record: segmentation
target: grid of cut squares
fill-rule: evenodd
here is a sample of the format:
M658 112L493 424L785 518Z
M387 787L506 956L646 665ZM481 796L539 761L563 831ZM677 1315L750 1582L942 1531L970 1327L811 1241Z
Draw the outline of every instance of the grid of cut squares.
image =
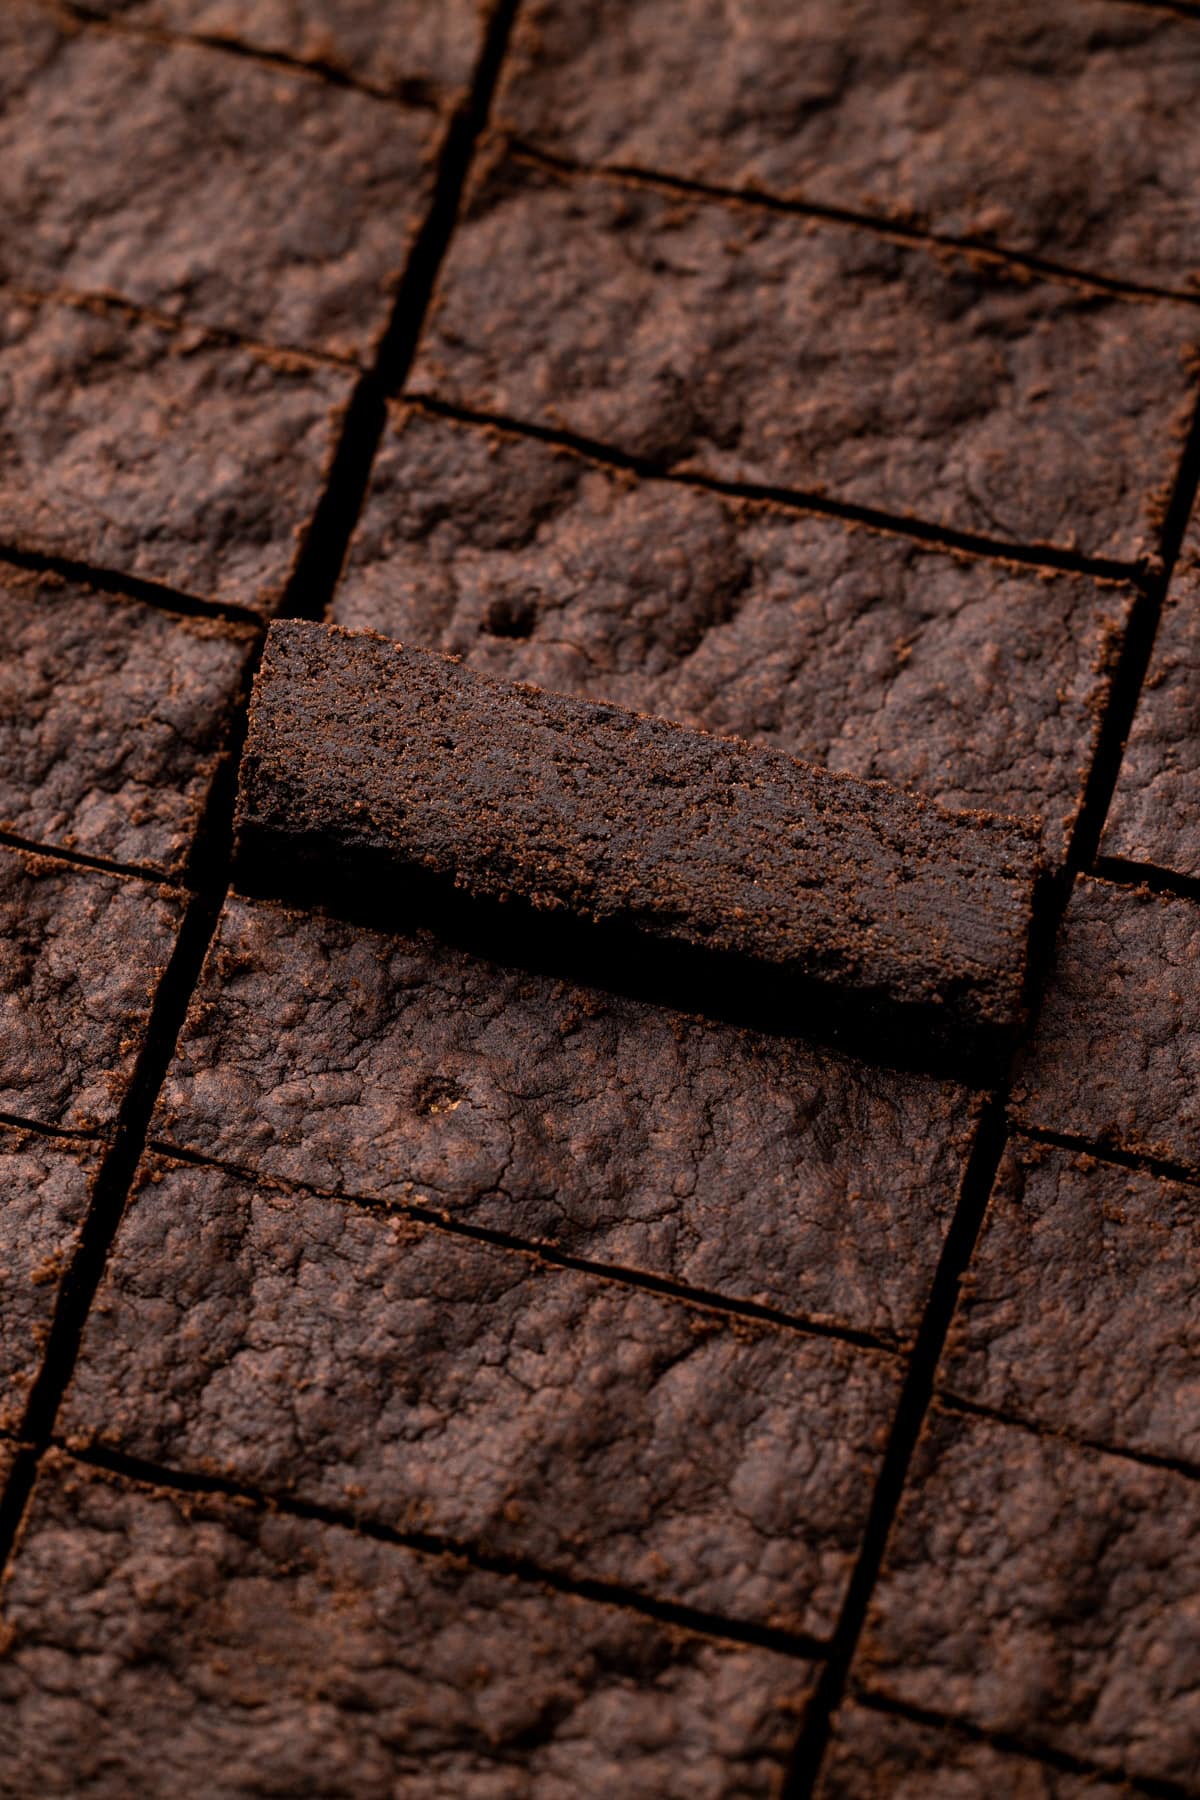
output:
M165 1780L237 1783L319 1780L360 1793L546 1793L767 1792L781 1777L847 1593L907 1364L963 1184L980 1108L968 1090L475 961L428 933L400 938L233 897L222 909L79 1350L79 1361L6 1578L0 1751L27 1788L160 1758ZM393 408L334 602L334 618L456 654L493 673L633 705L967 804L1042 815L1049 856L1068 855L1144 563L1161 550L1196 314L1179 300L1196 223L1182 182L1200 29L1179 14L1107 0L1022 11L1002 56L978 6L907 45L948 101L941 142L910 110L906 187L882 185L862 108L880 107L893 9L832 10L812 0L777 29L816 40L818 158L782 74L780 124L699 130L702 107L645 109L605 62L637 44L657 77L693 53L672 0L573 8L526 0L495 113L535 154L485 147L442 268L404 407ZM0 576L0 909L0 1098L4 1209L0 1461L22 1464L25 1414L96 1187L120 1134L237 735L260 626L284 601L332 469L355 374L381 341L487 21L468 1L376 34L357 0L279 10L115 0L89 25L26 0L10 9L1 130L11 220L0 322L4 568ZM1189 554L1180 559L1109 817L1102 874L1076 881L993 1186L818 1791L935 1790L1102 1794L1123 1778L1200 1785L1195 1663L1195 974L1187 726L1196 700ZM989 106L1020 96L1032 171L1001 193L1004 134L975 135L955 97L983 55ZM780 48L765 27L742 58L671 83L725 116ZM1040 129L1048 76L1085 135ZM986 240L994 254L945 258L927 236ZM131 145L163 147L133 194ZM159 1472L142 1480L97 1466L117 1455ZM220 120L220 155L205 157L198 116ZM1149 166L1160 185L1150 208L1129 204ZM813 225L810 199L862 215ZM1170 890L1135 891L1122 862Z

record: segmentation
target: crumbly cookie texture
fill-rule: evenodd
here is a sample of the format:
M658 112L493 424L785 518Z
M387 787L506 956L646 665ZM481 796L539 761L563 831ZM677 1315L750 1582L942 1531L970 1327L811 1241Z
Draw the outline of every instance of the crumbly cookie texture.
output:
M0 1662L0 1753L14 1789L61 1796L85 1790L105 1800L131 1793L200 1791L224 1800L258 1792L336 1792L392 1800L398 1784L417 1800L559 1800L582 1792L608 1800L655 1800L667 1793L721 1800L732 1791L754 1800L773 1794L816 1672L805 1660L678 1631L631 1612L407 1550L344 1529L221 1499L174 1493L75 1468L52 1452L46 1459L4 1595L6 1651Z
M386 935L313 914L233 898L222 916L151 1125L153 1138L261 1172L367 1198L412 1200L467 1222L785 1312L905 1340L915 1335L972 1141L976 1103L961 1087L922 1075L890 1072L793 1039L757 1034L490 961L447 945L431 933Z
M728 497L676 482L643 480L538 440L395 406L330 615L348 627L373 629L407 644L456 655L483 674L617 704L786 751L832 770L890 782L946 804L1040 819L1047 856L1062 858L1078 813L1133 589L1108 581L965 555L834 519Z
M113 1126L148 1024L154 992L167 964L184 911L185 896L178 892L0 847L0 1112L54 1126L90 1130Z
M1163 509L1193 405L1187 362L1200 336L1194 308L1169 299L1133 305L1126 298L839 224L599 177L563 173L517 158L493 160L477 180L445 261L410 382L412 392L601 442L654 467L811 493L1007 543L1050 545L1128 561L1158 551Z

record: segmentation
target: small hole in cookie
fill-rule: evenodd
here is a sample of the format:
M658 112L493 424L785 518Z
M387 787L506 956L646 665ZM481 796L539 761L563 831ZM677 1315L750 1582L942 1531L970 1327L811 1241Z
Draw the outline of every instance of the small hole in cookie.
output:
M460 1105L464 1097L463 1093L453 1081L435 1076L423 1081L414 1096L414 1107L417 1112L434 1115L452 1112Z
M513 598L508 596L500 596L489 602L482 619L483 629L492 636L504 638L523 639L531 636L536 626L537 614L532 600L526 597Z

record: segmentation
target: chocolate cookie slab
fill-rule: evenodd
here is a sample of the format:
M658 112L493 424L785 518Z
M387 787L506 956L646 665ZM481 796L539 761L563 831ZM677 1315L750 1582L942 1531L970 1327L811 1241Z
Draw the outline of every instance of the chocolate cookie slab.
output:
M610 1800L772 1795L814 1679L812 1663L675 1629L631 1612L373 1540L337 1525L290 1517L221 1497L172 1492L77 1468L54 1452L47 1457L3 1592L6 1653L0 1661L0 1755L14 1791L65 1796L84 1790L104 1800L136 1792L199 1792L226 1800L248 1793L352 1794L364 1800L550 1800L580 1792Z
M178 872L195 835L241 692L254 635L248 627L183 617L46 574L0 569L0 827L37 842L171 873Z
M975 1104L959 1085L881 1069L791 1039L753 1033L473 956L426 932L389 936L326 917L233 898L224 909L163 1089L151 1134L162 1142L323 1189L426 1206L453 1218L583 1257L885 1338L910 1339L916 1332L972 1142Z
M516 929L549 939L559 925L590 954L619 962L661 958L692 980L736 989L737 1004L765 1002L785 1026L803 1030L806 1015L828 1013L834 1027L983 1058L1002 1050L1019 1027L1040 854L1036 830L996 816L953 814L884 786L832 775L776 752L697 733L639 714L479 678L452 661L366 635L291 620L272 627L256 683L239 779L237 864L241 883L259 891L340 899L366 891L398 920L462 899L493 914L501 943Z
M486 165L471 192L445 261L410 382L411 392L597 441L655 467L810 493L1006 543L1046 545L1130 561L1158 552L1164 504L1193 408L1195 381L1185 365L1200 337L1196 309L1176 300L1137 301L896 240L874 231L602 177L570 175L513 157Z

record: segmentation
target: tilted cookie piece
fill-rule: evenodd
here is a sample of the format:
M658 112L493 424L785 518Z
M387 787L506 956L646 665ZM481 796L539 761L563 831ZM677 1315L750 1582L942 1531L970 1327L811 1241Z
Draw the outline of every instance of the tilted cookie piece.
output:
M255 691L239 799L238 878L243 887L345 905L406 923L417 909L444 926L499 932L511 955L584 954L593 977L664 985L682 979L692 1008L764 1013L782 1030L868 1031L882 1053L993 1055L1019 1026L1040 856L1035 830L1014 820L950 812L891 788L817 770L782 753L704 734L623 709L480 678L453 661L366 634L299 622L273 625Z

